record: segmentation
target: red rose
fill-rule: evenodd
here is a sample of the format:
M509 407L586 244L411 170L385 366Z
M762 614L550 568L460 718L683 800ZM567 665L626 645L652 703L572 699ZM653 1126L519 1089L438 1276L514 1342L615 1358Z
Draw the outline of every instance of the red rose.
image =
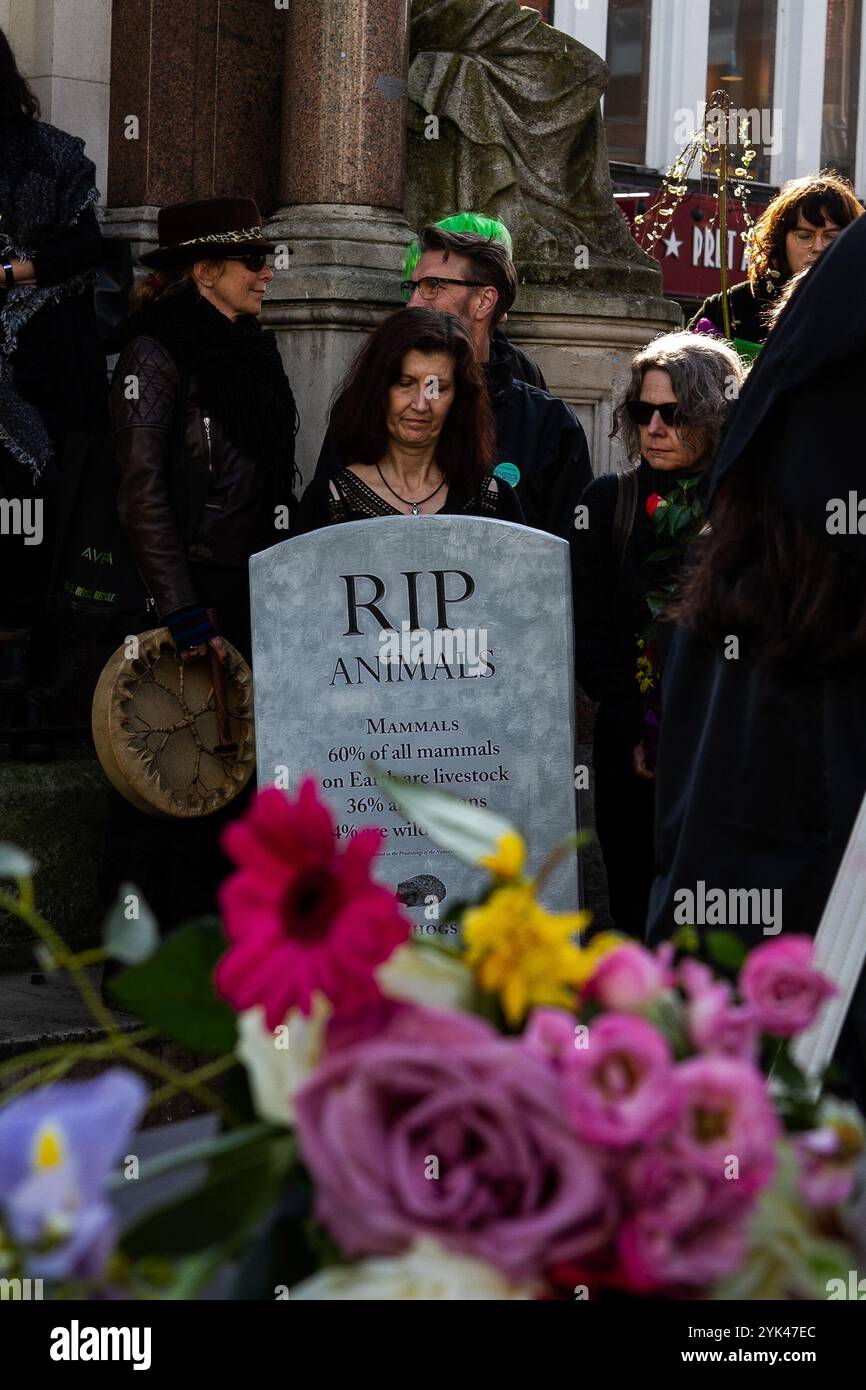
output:
M653 493L647 498L646 505L646 513L651 518L654 514L657 508L661 505L666 505L664 499L657 493Z

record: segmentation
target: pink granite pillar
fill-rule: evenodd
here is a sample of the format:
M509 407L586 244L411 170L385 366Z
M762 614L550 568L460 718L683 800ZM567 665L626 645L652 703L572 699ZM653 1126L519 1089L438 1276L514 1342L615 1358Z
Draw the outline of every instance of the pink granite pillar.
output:
M280 201L284 205L348 205L402 209L406 137L406 81L408 57L408 0L292 0L287 17L284 78L283 143Z

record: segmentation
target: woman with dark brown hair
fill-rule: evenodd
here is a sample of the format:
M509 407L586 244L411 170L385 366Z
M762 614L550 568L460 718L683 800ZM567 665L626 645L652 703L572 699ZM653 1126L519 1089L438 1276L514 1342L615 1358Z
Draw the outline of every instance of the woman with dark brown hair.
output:
M732 337L763 344L769 333L769 319L778 296L792 277L811 268L844 228L864 212L850 184L831 170L787 182L758 220L751 234L748 279L728 290ZM687 326L694 331L701 319L709 319L720 332L724 332L721 293L708 297Z
M522 522L524 516L511 486L492 475L495 452L495 428L484 379L467 331L455 316L421 308L399 310L369 336L349 372L331 413L330 433L338 452L348 463L334 478L320 477L311 482L302 499L297 529L299 533L340 522L390 515L469 514Z
M673 935L679 925L726 926L750 946L780 932L815 934L866 788L866 469L853 430L854 407L866 396L866 318L848 311L866 296L866 220L856 221L799 288L750 374L709 476L709 532L696 543L698 553L680 590L679 627L666 668L657 779L656 877L651 896L648 936L652 943ZM843 1041L847 1069L866 1096L866 1001L861 990L853 1000ZM696 910L713 888L737 905L736 918Z

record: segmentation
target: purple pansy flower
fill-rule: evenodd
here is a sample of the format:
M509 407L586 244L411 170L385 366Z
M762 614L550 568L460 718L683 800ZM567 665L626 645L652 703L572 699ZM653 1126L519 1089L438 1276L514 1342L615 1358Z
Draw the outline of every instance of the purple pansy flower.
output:
M46 1279L95 1278L102 1274L114 1244L115 1220L110 1206L103 1196L104 1181L123 1152L144 1108L147 1092L144 1082L131 1072L116 1068L95 1080L58 1084L22 1096L0 1112L0 1216L11 1238L26 1249L28 1273Z

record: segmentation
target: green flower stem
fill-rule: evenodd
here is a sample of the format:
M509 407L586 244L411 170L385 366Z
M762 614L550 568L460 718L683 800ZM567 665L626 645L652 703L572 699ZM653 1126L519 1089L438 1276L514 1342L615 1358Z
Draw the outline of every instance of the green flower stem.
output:
M229 1106L207 1087L200 1086L170 1064L152 1056L136 1047L129 1047L124 1050L129 1061L152 1073L171 1085L175 1091L185 1091L207 1108L216 1111L228 1122L236 1122L237 1117Z
M181 1147L152 1159L140 1167L138 1181L147 1181L184 1167L212 1159L253 1145L278 1132L275 1127L265 1123L257 1123ZM105 1190L109 1193L124 1190L129 1184L121 1172L108 1181Z
M203 1066L192 1072L184 1074L184 1080L187 1087L200 1084L222 1074L236 1066L241 1065L239 1061L233 1054L229 1054ZM148 1102L148 1108L154 1107L177 1094L177 1087L172 1083L167 1084L151 1095Z
M47 1085L57 1080L68 1072L76 1063L78 1059L74 1056L69 1058L59 1058L53 1063L32 1074L27 1075L0 1094L0 1100L3 1104L7 1104L22 1094L41 1085Z
M36 910L32 879L19 880L20 895L17 899L4 890L0 890L0 906L25 922L48 948L58 966L67 970L91 1014L113 1044L119 1054L136 1063L143 1070L151 1072L181 1091L186 1091L207 1108L215 1110L227 1119L233 1118L230 1109L208 1088L187 1085L184 1074L170 1065L152 1057L128 1041L118 1027L112 1012L104 1003L92 984L80 960L80 956L70 952L62 938Z
M589 831L579 831L574 836L570 836L549 853L535 879L536 889L540 889L545 881L564 858L591 843L592 837Z
M30 1066L51 1061L72 1054L76 1062L82 1060L97 1060L112 1054L115 1049L113 1042L97 1042L88 1044L57 1044L50 1047L32 1050L0 1063L0 1076L18 1071ZM126 1036L129 1043L141 1043L146 1042L157 1036L156 1030L152 1028L143 1028L137 1032ZM0 1092L0 1099L6 1093Z
M85 968L90 965L100 963L109 958L109 952L103 947L96 947L77 953L72 957L80 967Z
M27 924L50 950L59 967L67 969L84 1002L95 1019L108 1035L119 1042L121 1036L111 1011L105 1006L75 954L70 952L62 938L38 912L35 907L32 880L20 881L20 896L17 900L4 890L0 890L0 908L4 908Z

